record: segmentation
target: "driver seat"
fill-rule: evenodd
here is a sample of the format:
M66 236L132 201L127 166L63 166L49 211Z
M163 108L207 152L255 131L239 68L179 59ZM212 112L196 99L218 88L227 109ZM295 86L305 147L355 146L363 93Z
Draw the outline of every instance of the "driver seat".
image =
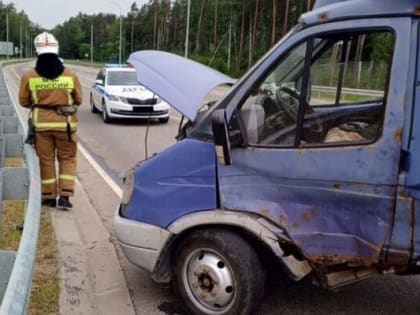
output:
M247 100L241 109L241 115L246 128L247 134L247 138L249 143L259 143L259 138L264 128L265 116L265 111L263 105L262 105L266 96L262 95L257 95L249 98Z

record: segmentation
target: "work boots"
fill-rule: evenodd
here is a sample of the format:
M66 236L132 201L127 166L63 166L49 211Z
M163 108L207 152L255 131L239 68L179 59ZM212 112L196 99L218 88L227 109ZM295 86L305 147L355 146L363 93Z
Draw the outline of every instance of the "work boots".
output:
M57 203L55 198L53 199L43 199L42 202L42 206L45 206L54 208L56 207L56 203Z
M57 203L56 199L43 199L42 202L42 206L45 206L53 208L58 207L56 208L63 209L69 209L73 207L72 203L69 201L69 197L67 196L60 196Z
M69 209L73 207L72 203L69 201L69 197L67 196L60 196L58 200L57 208L65 209Z

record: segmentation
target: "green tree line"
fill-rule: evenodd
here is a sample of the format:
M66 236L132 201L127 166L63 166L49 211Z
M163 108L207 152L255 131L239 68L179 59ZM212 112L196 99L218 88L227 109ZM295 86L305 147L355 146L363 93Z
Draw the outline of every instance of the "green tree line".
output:
M188 57L218 69L223 72L235 76L241 75L288 31L294 25L301 14L311 9L314 0L191 0L189 24L188 49ZM182 55L186 53L186 41L188 0L150 0L139 8L134 1L129 12L121 17L122 29L122 60L126 60L130 53L138 50L153 49L168 51ZM83 59L104 62L118 61L119 54L120 16L113 14L99 14L89 15L80 13L51 30L60 41L60 55L65 59ZM33 35L40 31L40 27L31 23L24 12L17 13L12 3L7 5L0 3L0 20L4 20L5 12L9 10L11 29L10 38L15 44L21 42L19 28L15 25L22 25L23 32L29 32L28 38L33 39ZM5 38L5 30L0 28L0 38Z

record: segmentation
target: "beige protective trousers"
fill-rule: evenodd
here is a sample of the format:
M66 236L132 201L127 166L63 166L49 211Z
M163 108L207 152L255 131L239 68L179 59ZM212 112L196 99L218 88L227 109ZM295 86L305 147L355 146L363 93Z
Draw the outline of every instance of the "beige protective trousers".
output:
M68 140L68 134L64 131L44 131L40 132L36 132L35 148L40 162L41 181L42 193L42 199L53 199L57 197L57 193L61 196L73 196L74 192L76 173L77 144L78 138L76 131L72 133L71 141ZM58 162L58 169L59 173L57 179L56 170L56 158Z

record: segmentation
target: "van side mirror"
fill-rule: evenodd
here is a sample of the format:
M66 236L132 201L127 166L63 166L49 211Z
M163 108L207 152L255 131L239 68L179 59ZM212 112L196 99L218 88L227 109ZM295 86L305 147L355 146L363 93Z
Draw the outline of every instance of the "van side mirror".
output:
M97 85L104 85L104 83L102 79L96 79L95 82Z
M231 148L229 139L229 135L227 125L225 118L225 111L222 109L218 109L213 112L212 117L212 127L217 157L222 164L227 165L231 165Z

